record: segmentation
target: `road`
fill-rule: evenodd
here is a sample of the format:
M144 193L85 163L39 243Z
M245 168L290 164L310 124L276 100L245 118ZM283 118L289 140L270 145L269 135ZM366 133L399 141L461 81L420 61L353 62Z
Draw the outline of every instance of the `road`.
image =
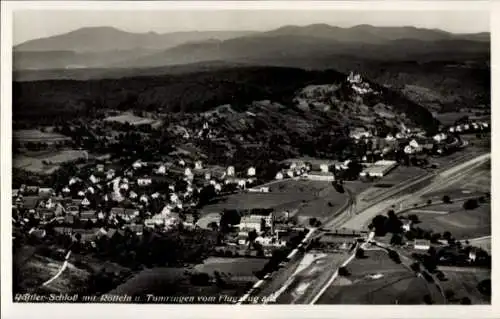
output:
M488 153L476 157L463 163L458 163L451 167L439 170L430 175L411 180L406 183L395 186L384 198L378 198L362 209L357 211L356 206L356 201L351 197L349 203L345 209L340 213L324 223L324 227L333 228L343 227L348 229L359 230L366 230L368 223L378 214L386 212L393 206L420 196L430 191L444 187L461 176L461 177L485 162L492 156ZM309 283L308 288L311 293L301 299L301 303L310 304L316 302L330 285L336 277L337 271L339 264L334 264L329 269L324 271L329 275L318 276L314 281ZM270 282L261 291L259 295L268 297L273 289L268 288L278 286L283 290L283 285L290 285L290 280L297 266L297 262L295 261L280 272L288 275L280 275L281 279L286 278L285 282L272 278ZM352 261L353 255L351 255L347 258L346 262Z
M359 212L342 226L345 228L359 230L365 229L369 223L376 215L389 210L393 206L402 206L403 203L413 204L415 201L419 201L421 196L427 193L441 189L455 182L490 159L491 154L489 153L477 157L464 163L461 163L434 174L428 184L422 188L406 194L398 195L386 199ZM423 177L418 180L414 181L409 184L400 186L393 192L397 194L408 188L420 183L425 179L429 179L429 177Z
M69 250L65 257L65 259L58 272L51 278L42 284L42 286L46 286L58 278L68 266L68 260L71 254L71 250L70 252Z

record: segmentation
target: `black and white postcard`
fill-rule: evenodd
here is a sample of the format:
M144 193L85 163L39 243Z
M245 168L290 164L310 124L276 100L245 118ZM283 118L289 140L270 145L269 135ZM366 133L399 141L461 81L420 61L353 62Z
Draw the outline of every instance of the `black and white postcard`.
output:
M492 4L479 1L383 2L232 2L6 1L2 3L2 300L5 318L74 317L110 317L166 316L177 317L361 317L381 315L387 318L495 317L492 286L492 94Z

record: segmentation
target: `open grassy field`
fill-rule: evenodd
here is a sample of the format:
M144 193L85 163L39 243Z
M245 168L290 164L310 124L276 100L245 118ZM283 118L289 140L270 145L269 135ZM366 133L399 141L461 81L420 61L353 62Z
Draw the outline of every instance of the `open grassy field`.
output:
M434 232L442 233L449 230L453 236L458 239L462 239L473 238L490 235L491 233L491 203L482 203L479 207L473 210L466 210L461 207L451 206L446 210L447 205L440 205L437 207L432 206L432 210L443 211L448 211L448 214L443 214L421 213L415 212L418 217L421 222L417 225L424 229L430 229ZM410 214L415 213L410 211L405 214Z
M141 296L143 301L147 301L147 295L180 297L193 295L194 299L182 302L178 300L162 301L155 301L163 303L235 303L258 279L253 275L253 271L261 270L264 265L267 261L266 259L229 259L225 260L219 259L209 259L208 263L195 266L194 269L184 268L176 268L162 267L143 270L110 292L108 294L114 294L135 296ZM212 277L215 270L219 272L224 283L218 286L212 281L204 285L196 285L191 282L191 275L200 272L206 273ZM220 298L220 296L231 296L231 298ZM202 299L206 297L212 297L212 299Z
M104 121L111 122L117 122L123 124L128 123L132 125L136 125L151 124L155 122L155 120L146 118L139 117L129 113L125 113L120 115L115 116L111 116L104 119Z
M54 142L67 140L72 138L57 133L49 132L42 132L41 130L33 129L29 129L25 130L17 130L13 131L12 137L14 141L27 142Z
M228 196L222 199L217 203L205 206L202 211L204 215L222 212L225 209L237 209L241 210L257 208L272 208L277 212L285 210L294 211L300 216L322 218L328 216L338 209L347 201L348 197L347 193L342 194L337 192L330 183L304 180L286 180L282 182L272 184L270 193L240 193Z
M57 273L62 263L63 262L35 254L28 258L21 264L15 264L14 267L17 267L17 275L14 279L15 283L15 293L20 293L33 292L37 291L44 282L48 280Z
M470 173L453 180L448 184L440 188L421 196L425 198L441 198L445 195L449 195L451 199L456 198L478 195L479 196L491 191L491 163L487 162L476 168Z
M385 252L378 250L365 251L366 258L360 259L354 259L351 263L346 266L351 275L346 277L339 276L335 280L318 301L319 304L393 304L397 303L410 305L423 304L423 296L428 294L432 297L437 296L438 292L434 286L430 286L422 279L418 277L402 265L397 264L390 260ZM377 279L371 278L371 276L378 275ZM437 297L432 300L440 300Z
M39 154L21 155L15 156L13 159L13 167L37 173L42 173L49 174L58 169L60 164L71 161L76 160L80 158L85 158L88 156L86 151L80 150L60 150L62 151L46 152L40 152ZM42 163L46 160L47 164Z
M481 304L491 304L491 297L482 294L477 288L478 284L483 280L491 278L491 271L486 269L478 269L473 271L460 271L444 270L443 272L448 280L440 283L445 290L449 289L454 292L454 298L448 302L454 304L458 304L461 298L466 297L470 298L472 305Z
M371 186L363 191L358 195L358 199L362 201L370 201L382 195L386 192L391 190L391 187L422 175L426 173L427 171L421 168L412 166L399 166L394 169L387 175L369 184ZM378 184L382 184L387 187L377 187Z
M466 116L474 116L474 113L466 112L448 112L444 113L439 113L434 116L444 125L453 125L457 120Z
M264 266L269 260L262 258L226 258L210 257L201 264L195 266L194 270L207 273L211 275L216 271L217 271L232 281L239 282L255 282L258 280L255 276L253 272L262 270Z

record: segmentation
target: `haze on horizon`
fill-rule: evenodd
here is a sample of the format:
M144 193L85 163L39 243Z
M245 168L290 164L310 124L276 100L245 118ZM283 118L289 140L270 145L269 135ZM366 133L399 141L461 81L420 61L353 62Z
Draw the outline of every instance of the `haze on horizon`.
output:
M474 33L490 31L490 19L488 10L460 11L417 11L413 10L401 11L388 11L336 10L327 10L221 10L217 11L211 10L111 11L41 10L19 11L14 12L13 21L13 41L15 45L34 39L47 37L65 33L86 27L99 27L103 26L114 27L124 31L140 33L149 32L165 33L183 31L214 31L218 30L243 31L267 31L287 25L305 25L323 23L340 27L350 27L362 24L368 24L381 27L386 26L412 26L421 28L438 29L454 33Z

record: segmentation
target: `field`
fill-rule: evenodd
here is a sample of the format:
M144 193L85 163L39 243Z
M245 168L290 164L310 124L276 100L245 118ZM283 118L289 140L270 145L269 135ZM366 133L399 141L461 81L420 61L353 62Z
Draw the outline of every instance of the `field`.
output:
M444 113L439 113L434 116L444 125L454 125L457 120L466 116L474 116L474 113L464 112L448 112Z
M120 115L107 117L104 121L111 122L117 122L123 124L128 123L132 125L138 125L151 124L155 122L155 120L146 118L139 117L132 114L126 113Z
M262 270L264 266L269 260L262 258L223 258L211 257L206 259L203 264L198 264L193 268L197 271L207 273L211 275L216 271L227 277L229 280L237 282L253 282L259 280L254 276L254 272Z
M366 201L370 201L380 196L386 192L391 190L391 187L401 183L417 177L427 172L427 171L421 168L417 167L409 166L410 167L403 166L399 166L394 169L387 175L378 180L371 184L371 187L363 191L358 197L361 200ZM384 186L391 186L389 187L377 187L376 184L384 184Z
M109 293L112 294L126 294L130 296L139 295L144 297L148 294L152 294L158 296L195 296L194 303L230 303L234 302L247 291L252 284L258 280L253 274L254 271L261 270L267 261L266 259L238 258L209 258L204 264L196 265L193 269L185 268L170 268L166 267L147 269L143 270L121 285ZM203 285L195 285L190 282L191 275L195 273L206 273L213 278L214 271L218 271L222 278L223 284L218 286L212 281ZM208 300L198 299L198 297L209 296L216 299ZM221 300L219 296L233 296L233 298ZM165 303L179 303L175 301L162 301Z
M390 260L385 252L378 250L365 251L366 258L360 259L355 259L346 267L351 276L344 277L340 276L336 278L332 285L325 292L318 301L318 304L384 304L388 305L397 303L411 305L423 304L423 296L429 294L435 303L440 300L438 291L436 287L428 285L423 279L416 277L414 273L410 271L402 265L397 264ZM374 275L378 275L377 278L372 276Z
M32 129L27 130L17 130L13 131L13 135L12 137L14 141L25 142L54 142L68 140L72 138L57 133L47 132L43 132L40 130Z
M86 151L80 150L61 150L63 151L45 152L41 152L33 154L27 155L18 155L13 158L13 167L36 173L40 173L49 174L53 172L58 169L60 164L82 158L86 158L88 156ZM45 160L46 164L43 164Z
M15 264L14 267L16 267L17 273L13 281L15 282L15 292L18 293L33 292L40 288L43 283L48 280L57 273L62 263L61 261L53 260L53 259L35 254L35 255L21 257L24 262Z
M421 222L417 226L425 229L429 229L435 232L442 233L446 231L450 231L452 235L458 239L465 239L491 235L491 203L483 203L477 208L473 210L464 210L459 203L453 203L455 204L432 206L425 209L429 210L442 211L448 211L448 214L443 214L421 213L409 211L405 214L410 214L415 213Z
M470 298L472 304L491 304L491 298L482 294L477 288L478 284L483 280L491 278L491 271L486 269L474 269L472 270L464 269L459 271L447 270L442 270L448 280L441 282L443 289L448 289L453 290L456 300L450 300L450 303L458 304L461 298L466 297Z
M337 192L330 183L324 182L301 180L286 180L281 182L272 184L270 193L240 193L223 198L220 202L203 207L204 214L219 213L226 209L236 209L241 210L257 208L272 208L277 212L285 210L289 210L293 216L295 212L298 216L323 218L328 216L334 211L340 208L346 201L348 197L346 193L342 194Z

